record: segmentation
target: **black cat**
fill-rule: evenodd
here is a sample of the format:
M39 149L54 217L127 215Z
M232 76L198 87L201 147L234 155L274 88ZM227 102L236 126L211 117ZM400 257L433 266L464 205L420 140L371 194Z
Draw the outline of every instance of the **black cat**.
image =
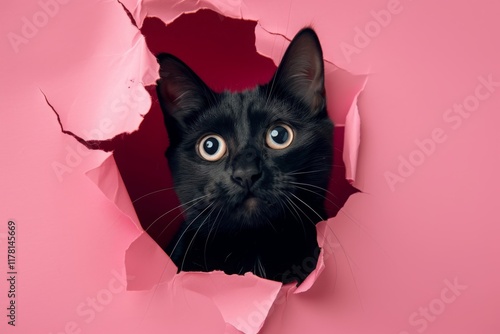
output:
M168 54L158 54L161 78L157 82L157 93L162 108L170 142L166 155L173 177L176 192L183 206L185 219L180 229L166 250L181 271L203 271L222 270L228 274L242 274L250 271L261 277L283 282L302 282L315 267L319 250L316 238L316 223L327 218L324 207L324 200L332 163L332 139L333 125L326 112L322 50L316 33L309 27L298 32L289 46L272 80L267 84L254 89L236 93L212 91L190 68L177 58Z

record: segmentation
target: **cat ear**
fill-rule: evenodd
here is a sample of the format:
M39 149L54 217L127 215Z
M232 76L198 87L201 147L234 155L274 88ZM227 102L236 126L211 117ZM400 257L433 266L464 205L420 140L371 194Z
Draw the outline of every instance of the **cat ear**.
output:
M170 54L162 53L157 56L158 63L160 64L160 68L159 72L160 78L157 82L157 93L162 110L166 117L171 116L183 125L185 119L193 112L201 109L207 105L214 95L210 88L184 63L176 57Z
M318 38L315 32L310 28L305 28L298 33L291 42L286 51L280 64L273 80L277 88L287 94L291 94L306 104L315 115L325 110L324 70L323 58L321 46Z

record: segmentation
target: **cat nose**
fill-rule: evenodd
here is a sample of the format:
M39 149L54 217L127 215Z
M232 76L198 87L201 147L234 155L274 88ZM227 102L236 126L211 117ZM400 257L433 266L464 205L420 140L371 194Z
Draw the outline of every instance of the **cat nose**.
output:
M245 188L250 189L253 184L260 178L262 174L258 169L254 168L247 168L243 169L241 168L234 171L232 177L233 181L234 181L241 186Z
M232 177L233 181L239 185L245 188L249 189L262 175L260 164L260 159L256 154L255 150L251 149L247 149L237 156L234 162Z

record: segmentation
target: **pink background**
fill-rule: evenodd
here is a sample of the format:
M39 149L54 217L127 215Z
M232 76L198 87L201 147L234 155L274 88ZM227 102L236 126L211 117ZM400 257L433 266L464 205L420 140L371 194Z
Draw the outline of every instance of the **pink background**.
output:
M128 195L125 188L136 167L122 167L134 136L144 136L144 126L159 129L161 118L145 88L156 80L156 63L140 30L131 21L117 1L42 1L3 4L0 23L1 85L0 246L6 253L7 220L15 220L18 226L17 259L17 327L8 326L4 315L0 330L15 333L237 333L236 326L248 333L364 333L499 333L498 309L500 297L498 255L500 251L498 201L498 158L500 87L498 7L487 1L470 2L378 1L216 1L146 2L123 1L140 27L148 14L170 22L183 12L195 12L200 5L232 17L255 21L256 51L277 63L286 47L285 36L289 39L302 27L312 23L321 38L327 65L327 84L332 117L341 126L361 83L334 66L368 78L357 103L361 124L360 147L353 185L362 191L351 196L337 215L321 227L325 239L324 270L308 290L302 292L251 276L227 277L219 273L174 275L175 268L138 223L148 215L130 203L145 193L167 186L168 178L158 182L157 187ZM253 58L260 71L250 78L232 68L213 86L227 81L237 74L249 79L240 85L267 79L274 68L270 60ZM55 113L47 104L41 90L58 113L64 129L88 140L108 140L96 143L106 150L116 149L116 158L109 152L89 150L62 131ZM232 23L228 18L198 12L191 22L191 32L203 25L202 20L217 19L223 25ZM179 46L184 39L170 36L164 51L190 49L190 45ZM0 309L8 306L6 279L0 279ZM195 68L201 75L212 76L209 64ZM351 192L344 182L341 189L330 187L344 196ZM249 25L231 31L248 34ZM146 20L143 31L148 36L152 28ZM175 206L170 198L160 198L169 207ZM6 273L6 260L0 262L1 272ZM165 162L158 162L154 169L166 168ZM153 134L165 142L165 132ZM239 62L222 62L230 68ZM211 61L218 55L210 49Z

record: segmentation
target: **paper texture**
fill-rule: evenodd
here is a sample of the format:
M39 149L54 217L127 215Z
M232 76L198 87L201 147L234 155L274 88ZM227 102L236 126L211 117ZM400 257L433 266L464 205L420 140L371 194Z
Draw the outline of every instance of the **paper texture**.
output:
M0 323L1 333L369 333L498 333L500 329L495 302L500 296L500 273L495 255L500 253L497 192L499 185L497 152L500 96L499 48L494 43L499 26L496 5L489 2L444 4L409 1L238 1L93 1L32 0L5 3L1 15L0 110L1 197L0 244L5 255L15 245L15 275L5 259L0 266L6 277L0 285L0 303L6 315ZM247 275L230 277L219 272L175 274L177 269L141 226L117 166L123 137L136 135L154 102L145 87L155 83L158 66L140 30L147 17L156 17L171 25L202 8L220 13L220 20L241 19L255 22L255 49L277 65L288 42L301 27L312 25L320 37L324 51L329 114L338 126L345 126L344 157L347 178L362 192L352 195L335 217L318 225L318 239L323 248L317 270L298 288ZM16 224L16 242L8 245L8 221Z

